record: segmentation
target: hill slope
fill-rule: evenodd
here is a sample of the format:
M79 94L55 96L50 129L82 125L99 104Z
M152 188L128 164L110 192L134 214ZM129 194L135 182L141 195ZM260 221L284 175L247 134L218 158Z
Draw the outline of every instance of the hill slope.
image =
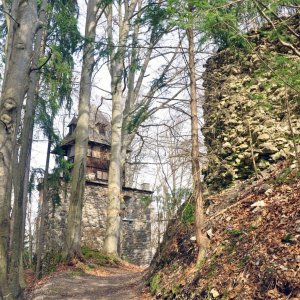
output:
M211 244L204 264L197 270L195 263L197 248L193 232L193 226L185 221L184 214L181 210L181 217L170 224L163 243L151 267L149 278L150 289L157 298L170 299L292 299L300 299L300 183L297 179L295 166L289 166L287 162L282 162L263 172L259 180L250 180L240 183L226 190L207 199L207 213L209 214L206 226L207 233L211 238Z

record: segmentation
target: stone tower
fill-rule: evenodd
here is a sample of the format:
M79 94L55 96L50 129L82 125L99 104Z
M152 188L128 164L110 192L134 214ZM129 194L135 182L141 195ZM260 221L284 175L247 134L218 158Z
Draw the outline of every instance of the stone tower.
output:
M110 158L110 140L111 130L110 123L101 111L97 109L93 108L89 122L89 133L85 195L83 211L82 228L82 245L101 250L103 245L106 228L106 211L108 199L108 177ZM125 169L122 178L123 185L122 190L123 200L121 214L121 234L119 246L119 252L121 257L129 261L138 265L145 265L149 264L152 258L151 245L151 209L147 204L153 192L149 190L148 185L143 185L141 189L125 186ZM61 205L57 207L50 224L49 234L51 241L49 243L55 247L62 245L65 236L70 190L68 184L62 184L61 199ZM68 125L69 131L67 135L63 140L61 144L61 148L69 161L74 162L75 146L75 133L77 122L76 116L71 121Z

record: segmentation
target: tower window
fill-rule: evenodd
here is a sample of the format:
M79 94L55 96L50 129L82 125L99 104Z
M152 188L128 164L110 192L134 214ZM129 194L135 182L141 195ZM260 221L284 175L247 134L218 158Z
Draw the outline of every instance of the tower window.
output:
M98 122L97 126L99 134L105 135L106 133L106 125L99 123Z

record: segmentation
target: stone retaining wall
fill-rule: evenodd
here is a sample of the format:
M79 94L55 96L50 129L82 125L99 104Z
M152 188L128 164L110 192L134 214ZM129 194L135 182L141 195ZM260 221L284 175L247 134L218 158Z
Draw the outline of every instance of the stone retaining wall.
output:
M254 175L256 167L258 173L279 160L295 157L295 150L293 144L293 134L296 141L300 138L299 104L299 95L295 89L289 87L286 82L291 78L281 78L279 61L284 57L288 57L292 68L299 68L300 59L290 50L277 43L270 44L265 37L259 31L249 33L249 38L256 46L249 52L226 50L221 51L207 61L206 68L203 78L205 90L204 103L204 115L205 123L202 130L205 140L209 165L205 172L205 182L214 189L221 189L229 185L236 180L242 180ZM288 77L289 68L286 72Z

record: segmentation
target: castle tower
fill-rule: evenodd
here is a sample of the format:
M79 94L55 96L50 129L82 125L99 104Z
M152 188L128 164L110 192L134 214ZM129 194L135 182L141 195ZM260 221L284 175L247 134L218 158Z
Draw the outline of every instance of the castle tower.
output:
M96 249L101 250L104 240L106 228L106 212L108 200L108 178L110 158L110 145L111 127L110 123L103 113L93 107L89 123L89 134L87 160L85 196L84 202L82 224L82 245ZM125 173L124 171L122 192L123 198L121 216L121 232L119 252L120 256L137 265L145 265L149 264L152 258L151 233L151 211L148 200L152 197L153 192L149 190L149 187L144 185L139 189L125 186ZM55 247L61 247L65 238L66 225L70 193L69 185L62 183L61 200L61 205L56 208L54 220L49 231L51 243ZM63 140L60 146L68 160L73 162L75 153L75 133L77 122L76 116L71 121L68 125L69 131L67 135Z

